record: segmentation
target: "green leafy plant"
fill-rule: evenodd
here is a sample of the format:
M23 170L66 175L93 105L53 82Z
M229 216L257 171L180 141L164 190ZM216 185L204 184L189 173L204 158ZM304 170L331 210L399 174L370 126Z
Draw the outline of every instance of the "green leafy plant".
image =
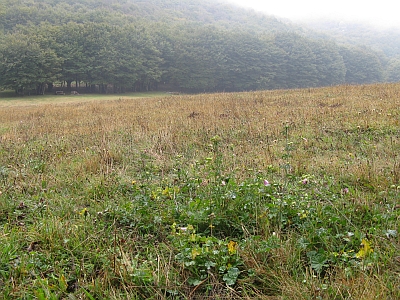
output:
M186 227L179 227L173 223L172 228L171 242L175 245L177 253L175 257L176 261L182 264L185 269L189 271L189 281L192 285L197 286L205 281L215 279L223 281L228 285L234 285L236 282L240 273L239 267L243 264L239 254L239 247L237 242L230 240L221 240L215 237L196 234L194 227L191 224Z

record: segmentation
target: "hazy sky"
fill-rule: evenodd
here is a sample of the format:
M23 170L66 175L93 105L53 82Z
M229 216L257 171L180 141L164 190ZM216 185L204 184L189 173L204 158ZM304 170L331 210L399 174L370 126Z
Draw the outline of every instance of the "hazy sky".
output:
M377 1L367 0L332 0L328 1L318 0L225 0L245 7L250 7L258 11L264 12L268 14L291 19L295 21L303 19L328 18L367 22L376 25L387 27L400 27L399 4L394 0L381 0Z

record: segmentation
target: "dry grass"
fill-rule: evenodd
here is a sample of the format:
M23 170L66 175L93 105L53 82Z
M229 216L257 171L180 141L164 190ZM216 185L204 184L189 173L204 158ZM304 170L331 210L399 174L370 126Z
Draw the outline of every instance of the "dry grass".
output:
M9 214L0 220L5 226L0 238L12 247L14 238L20 250L38 245L38 253L60 262L66 235L73 245L67 254L77 260L65 262L66 267L51 266L54 274L76 274L78 285L91 288L91 293L117 299L128 297L166 299L169 292L156 288L161 285L173 289L181 289L186 297L206 299L200 288L186 285L187 272L174 261L175 251L163 234L168 231L143 237L134 229L119 228L115 222L109 224L101 217L112 206L128 207L132 202L108 194L125 195L118 189L132 191L128 185L137 178L157 181L160 195L168 182L178 182L180 173L193 172L194 166L219 152L222 157L219 166L222 175L227 174L239 182L261 174L269 174L269 180L284 184L289 175L298 178L306 177L324 183L309 192L324 196L324 189L332 188L325 183L331 180L333 188L339 188L326 196L340 194L340 187L349 187L352 191L345 200L354 207L354 218L370 206L379 206L382 212L388 202L392 214L399 207L394 205L400 182L400 84L380 84L363 86L342 86L314 89L286 90L123 99L72 103L52 103L29 105L24 102L3 105L0 100L0 167L6 175L0 174L0 197L7 195L7 204L0 204L0 211ZM386 249L399 249L398 241L382 240L381 256L383 260L380 266L361 270L349 277L342 268L332 268L326 277L315 276L311 269L302 265L305 260L290 234L281 247L262 257L250 246L244 246L242 250L244 264L258 275L254 278L240 278L236 291L210 276L209 286L214 286L215 297L257 299L387 299L397 295L399 264L394 253L385 254ZM135 271L135 263L147 264L158 271L153 274L155 285L140 290L127 284L130 274ZM47 287L47 273L39 274L25 285L24 278L34 277L21 271L16 277L9 295L33 297L23 286ZM89 217L93 224L86 223L81 212L87 207L98 213ZM87 257L92 255L103 264L103 269L87 263ZM268 224L259 231L262 238L268 238L271 232ZM147 258L143 263L138 255L151 252L154 260ZM154 186L145 183L142 188L151 195ZM214 185L210 176L200 186ZM90 269L93 277L86 277L85 269ZM95 222L107 224L99 230ZM151 245L145 246L146 238L151 239ZM220 143L212 143L217 135ZM26 211L32 208L31 218ZM86 297L81 290L79 296ZM376 254L380 251L377 243Z
M345 177L349 175L356 180L368 180L381 185L398 182L400 174L399 148L399 115L400 99L397 85L348 86L305 90L255 92L239 94L214 94L143 99L128 99L112 101L71 104L51 104L36 106L19 106L3 108L0 112L1 125L0 130L2 140L20 145L31 139L45 139L60 143L64 139L79 139L79 143L84 142L84 147L94 147L100 156L109 155L125 164L129 164L125 157L132 152L143 152L152 157L161 167L166 168L173 157L180 154L190 161L207 154L211 136L219 135L222 139L227 171L238 170L238 177L248 169L264 169L269 165L279 166L283 163L282 153L287 141L284 132L287 126L289 141L293 143L292 168L295 173L314 174L324 172ZM89 170L95 169L99 158L89 158L86 163Z
M38 96L39 95L31 96L19 96L12 92L0 92L0 107L30 106L34 106L48 104L54 104L67 103L74 104L86 102L99 101L99 100L104 101L121 99L144 98L149 98L166 95L162 92L127 93L125 94L85 94L71 95L67 94L63 95L51 95L47 94Z

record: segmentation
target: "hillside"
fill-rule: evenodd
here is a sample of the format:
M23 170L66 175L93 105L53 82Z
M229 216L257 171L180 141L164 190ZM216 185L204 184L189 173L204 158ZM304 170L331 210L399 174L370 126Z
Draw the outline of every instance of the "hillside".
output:
M394 28L379 28L366 24L346 22L347 21L323 20L316 21L311 21L302 23L303 27L310 28L313 30L314 35L323 34L332 38L340 42L356 45L366 45L377 51L383 52L387 57L391 58L400 57L400 29Z
M301 28L280 21L274 17L237 7L222 0L206 0L202 1L196 0L177 1L155 0L144 1L136 0L105 0L93 1L89 0L77 1L73 0L66 3L56 0L13 1L7 0L0 0L2 4L0 25L6 32L14 30L16 26L34 25L38 26L44 21L53 24L65 24L69 22L106 22L110 24L120 24L126 21L133 22L143 21L149 23L159 22L171 24L196 24L200 26L209 25L216 25L220 28L231 29L238 29L259 34L263 32L270 33L294 31L301 31Z
M189 0L183 1L151 0L147 1L135 0L103 0L95 1L89 0L77 1L73 0L66 2L55 0L45 0L23 1L2 0L3 4L3 17L0 22L5 30L12 30L16 25L39 24L44 21L55 24L73 21L78 22L89 21L117 21L111 16L127 17L132 21L139 19L156 22L162 21L170 23L195 22L201 24L217 24L223 27L243 27L249 30L274 32L291 30L295 27L279 21L274 16L268 16L233 6L222 1L206 0Z
M54 0L25 0L18 1L2 0L0 25L4 35L0 48L0 88L15 90L19 94L52 92L54 86L71 91L73 84L76 90L102 93L169 89L190 92L235 91L326 86L346 83L351 84L361 84L385 81L395 81L398 73L397 64L390 62L387 56L368 47L339 42L335 40L318 37L310 31L275 18L239 8L222 2L207 0L170 1L160 0L142 1L128 0L120 1L108 0L94 1L90 0L61 2Z

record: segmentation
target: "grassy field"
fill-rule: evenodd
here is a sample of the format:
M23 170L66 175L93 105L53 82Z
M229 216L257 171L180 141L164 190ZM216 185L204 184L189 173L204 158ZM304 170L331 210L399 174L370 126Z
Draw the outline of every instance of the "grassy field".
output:
M49 94L37 96L19 96L15 95L15 92L8 91L0 92L0 107L18 106L25 105L35 105L63 103L77 103L94 101L109 100L121 100L137 98L151 98L159 96L164 96L167 94L164 92L151 92L135 93L113 94L93 94L65 95L51 95Z
M0 299L400 299L400 245L399 241L400 193L400 84L381 84L364 86L341 86L329 88L159 97L70 102L55 96L42 101L34 98L0 100Z

